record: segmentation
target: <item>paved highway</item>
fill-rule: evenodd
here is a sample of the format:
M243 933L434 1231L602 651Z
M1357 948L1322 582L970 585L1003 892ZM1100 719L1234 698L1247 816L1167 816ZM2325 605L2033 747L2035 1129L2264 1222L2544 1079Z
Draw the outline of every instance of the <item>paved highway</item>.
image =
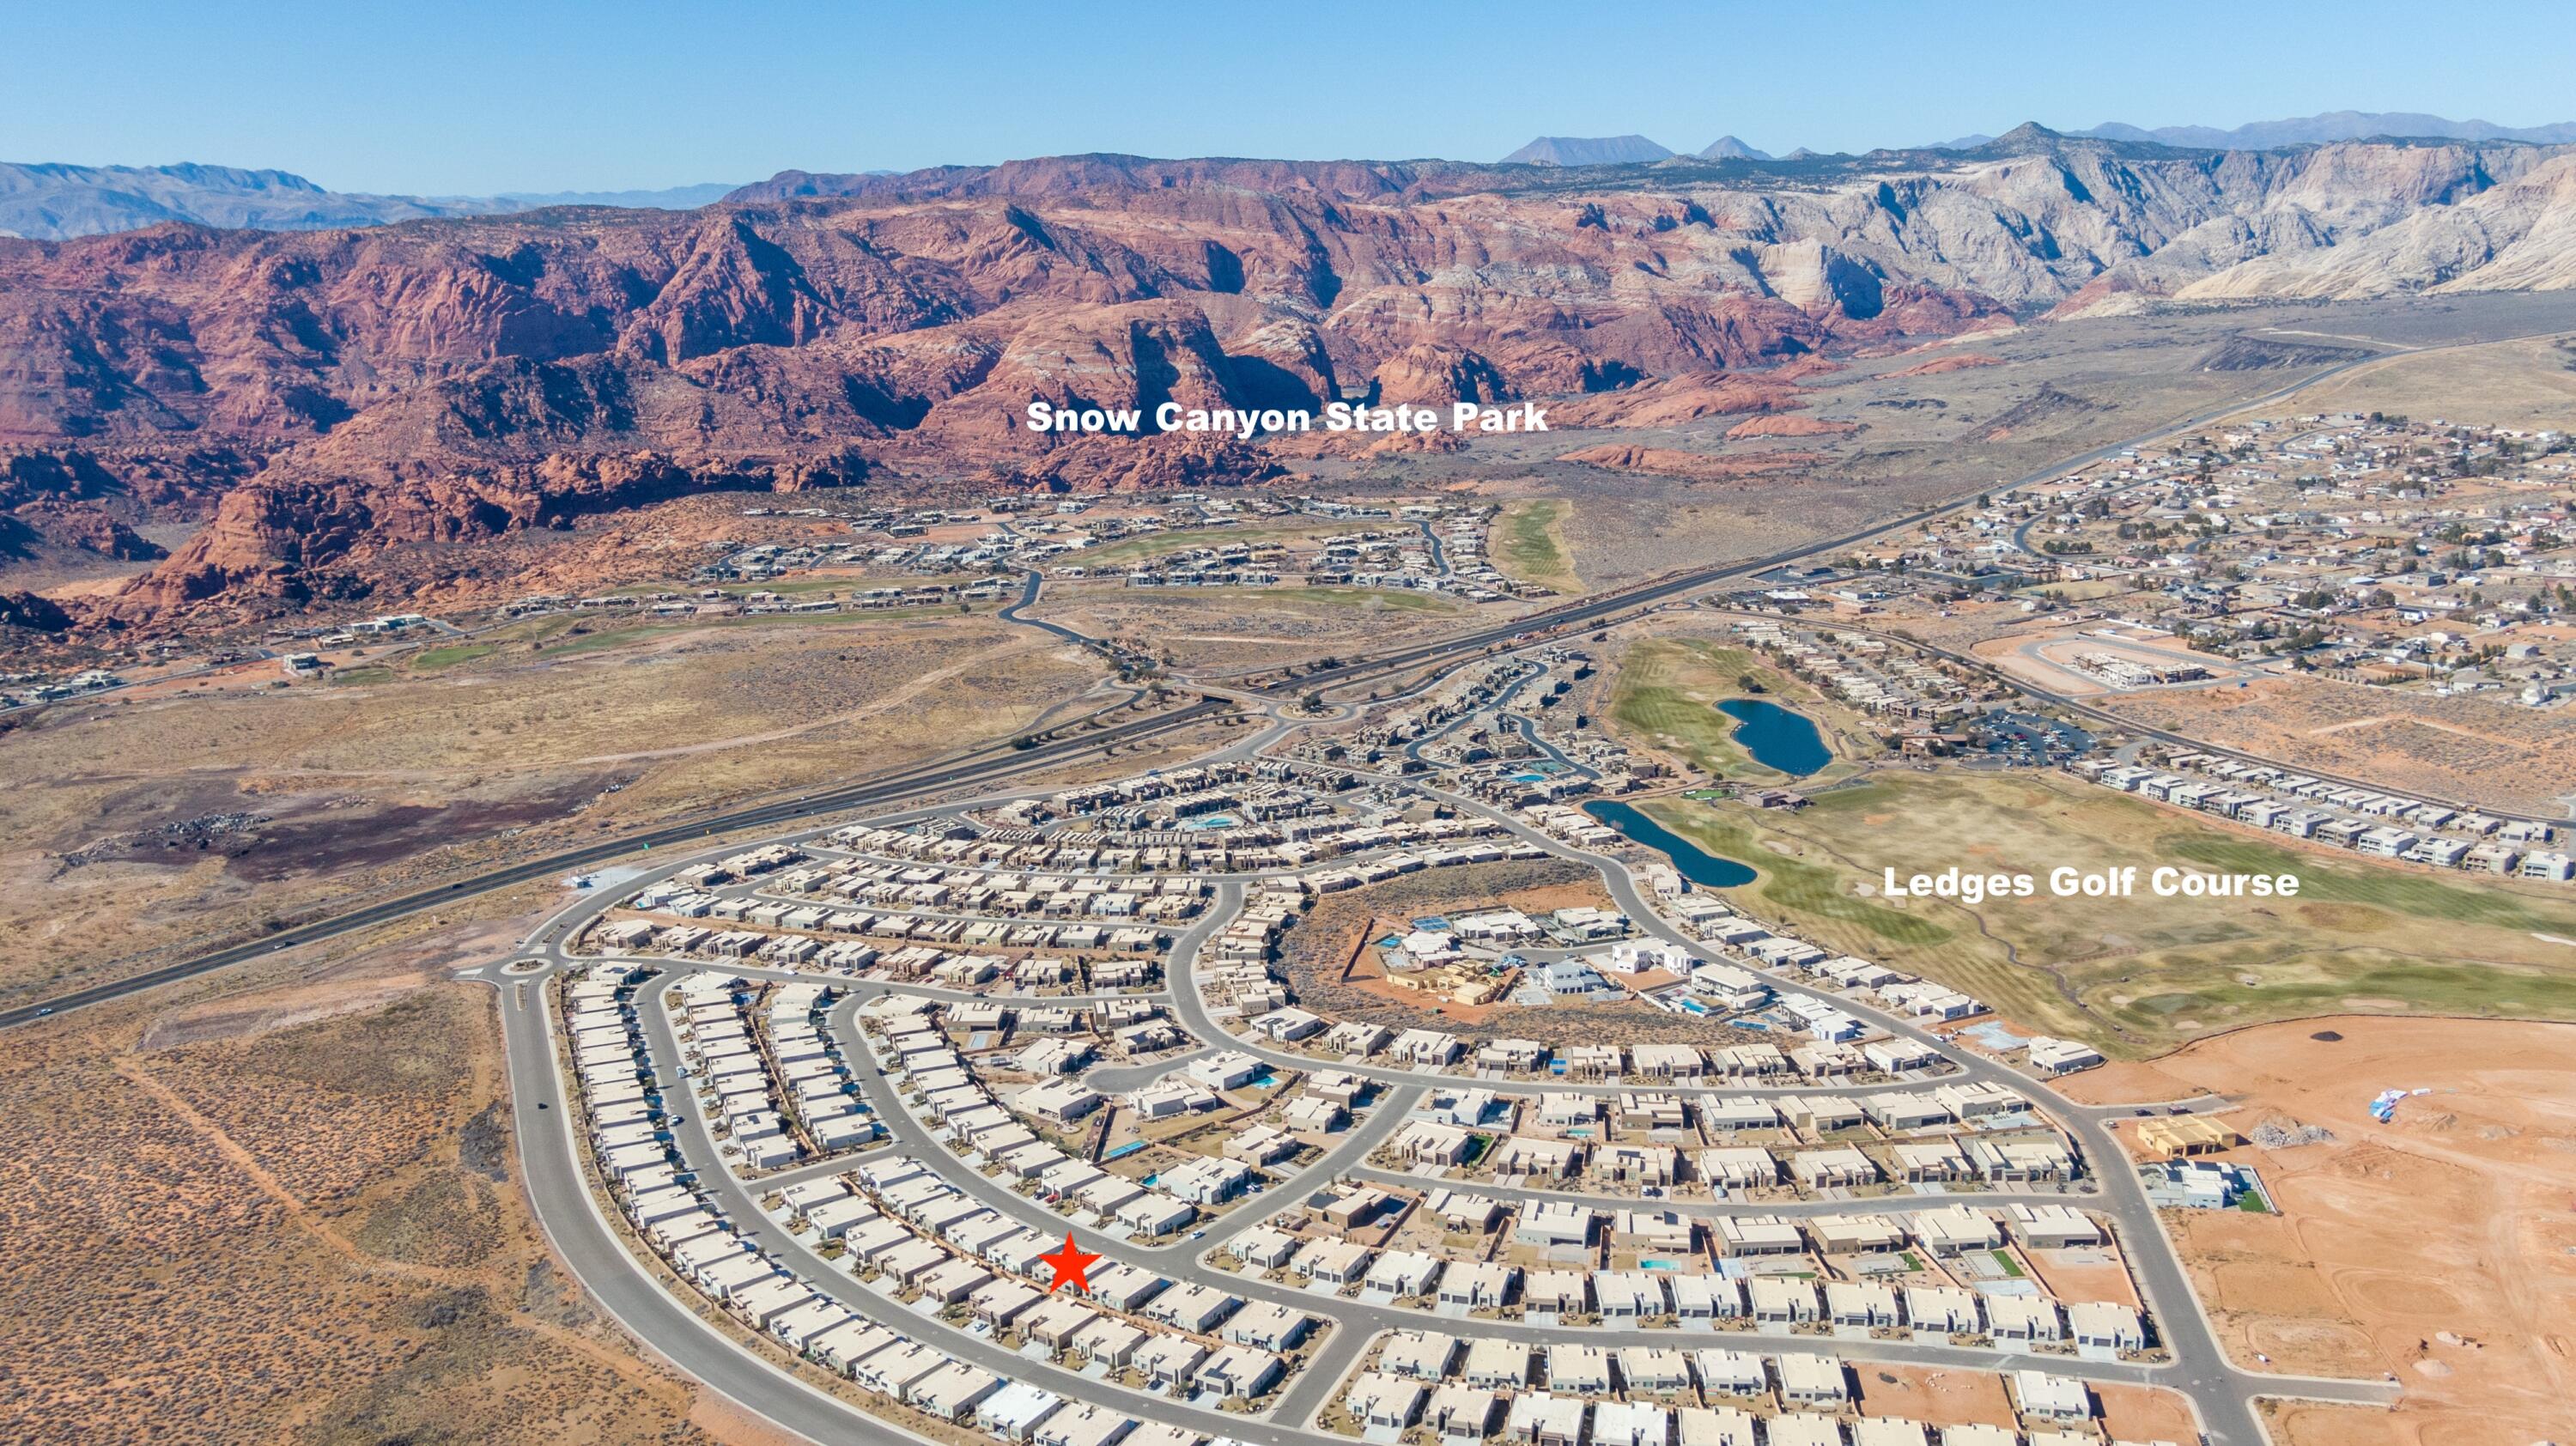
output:
M1228 705L1210 696L1168 713L1117 724L1016 752L1001 744L943 764L825 791L799 799L717 814L481 872L171 964L0 1012L0 1029L178 981L299 945L336 937L483 892L601 864L631 853L701 836L903 800L1070 761L1198 721ZM1553 635L1919 524L1930 518L1973 506L1979 493L1759 558L1683 573L1620 592L1580 600L1451 639L1361 657L1340 666L1281 680L1261 693L1276 700L1485 651L1531 636ZM2008 485L2030 485L2251 408L2270 404L2377 357L2332 366L2253 399L2216 407L2034 470ZM1022 614L1038 595L1043 580L1032 570L1018 601L1001 610L1001 616L1094 647L1107 646L1068 628Z

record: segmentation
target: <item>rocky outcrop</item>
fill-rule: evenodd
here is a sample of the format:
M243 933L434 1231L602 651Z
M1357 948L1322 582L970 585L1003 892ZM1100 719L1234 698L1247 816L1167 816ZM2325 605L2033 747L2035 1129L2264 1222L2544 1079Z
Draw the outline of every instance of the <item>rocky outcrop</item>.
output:
M1728 428L1723 435L1731 441L1767 437L1811 437L1848 435L1861 429L1858 423L1800 415L1767 415L1749 418Z
M0 628L21 629L42 634L58 634L71 628L72 620L59 605L40 595L25 591L0 591Z
M706 487L1000 485L1079 489L1256 479L1277 470L1264 448L1184 439L1087 439L1027 430L1028 404L1285 408L1365 396L1419 404L1548 397L1554 426L1655 426L1788 409L1825 353L1886 354L2080 298L2137 305L2159 296L2366 295L2392 290L2576 285L2576 155L2517 145L2339 144L2292 152L2194 153L2024 129L1970 151L1544 171L1457 164L1064 157L882 177L783 175L700 212L576 210L285 235L172 226L53 244L0 240L0 448L54 462L0 475L21 525L128 558L148 557L140 526L213 514L204 531L109 605L127 616L234 596L283 602L369 586L369 558L529 529Z

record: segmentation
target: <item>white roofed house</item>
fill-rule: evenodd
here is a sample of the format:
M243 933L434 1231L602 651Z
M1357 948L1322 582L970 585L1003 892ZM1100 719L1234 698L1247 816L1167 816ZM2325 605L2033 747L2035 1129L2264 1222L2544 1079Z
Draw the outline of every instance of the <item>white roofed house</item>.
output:
M1998 1341L2053 1342L2064 1338L2057 1301L2043 1296L1996 1295L1985 1297L1983 1304L1988 1334Z
M1770 1100L1754 1096L1731 1096L1703 1102L1700 1107L1703 1121L1710 1127L1727 1131L1777 1128L1781 1123L1780 1111Z
M1782 1398L1794 1405L1839 1405L1850 1399L1845 1363L1837 1358L1805 1354L1784 1354L1776 1358Z
M1471 1442L1481 1443L1489 1436L1500 1407L1500 1401L1492 1390L1467 1384L1449 1383L1431 1391L1425 1419L1446 1446L1464 1446Z
M1188 1226L1198 1216L1195 1207L1185 1201L1154 1191L1148 1191L1121 1204L1113 1213L1113 1220L1148 1238L1170 1234Z
M1685 1406L1677 1411L1679 1446L1756 1446L1756 1418L1751 1414L1733 1407L1700 1408Z
M1610 1358L1605 1348L1591 1345L1559 1342L1546 1347L1545 1382L1547 1390L1553 1393L1592 1397L1609 1395L1612 1385Z
M1543 1392L1523 1392L1510 1399L1505 1422L1505 1437L1531 1446L1582 1446L1588 1404L1584 1399Z
M1336 1285L1354 1284L1364 1276L1373 1257L1373 1252L1355 1243L1343 1241L1320 1240L1309 1242L1297 1253L1292 1267L1316 1281Z
M1905 1317L1915 1331L1949 1335L1976 1335L1984 1328L1974 1292L1956 1286L1914 1285L1904 1288Z
M880 1351L897 1345L900 1340L892 1331L872 1323L853 1319L810 1340L805 1347L808 1356L844 1377L850 1376L855 1365Z
M1528 1383L1532 1347L1524 1342L1488 1336L1475 1338L1469 1345L1461 1373L1466 1384L1485 1390L1518 1392Z
M1037 1446L1114 1446L1138 1424L1123 1408L1077 1401L1069 1403L1045 1417L1033 1428L1030 1439Z
M1419 1419L1428 1392L1419 1381L1392 1376L1378 1372L1366 1372L1354 1378L1345 1394L1344 1409L1367 1426L1402 1431Z
M1855 1146L1839 1145L1799 1151L1791 1155L1788 1168L1800 1184L1812 1190L1868 1185L1877 1181L1880 1173L1875 1161Z
M1664 1282L1671 1299L1672 1313L1681 1321L1711 1321L1736 1318L1745 1314L1741 1282L1727 1276L1698 1274L1674 1274Z
M1594 1149L1590 1172L1603 1181L1621 1184L1668 1186L1678 1181L1680 1173L1680 1150L1673 1145L1607 1144Z
M1010 1382L978 1404L975 1415L975 1425L985 1433L1007 1442L1028 1441L1041 1421L1063 1404L1063 1398L1055 1393L1025 1382Z
M1755 1353L1727 1348L1702 1348L1692 1352L1692 1365L1702 1390L1709 1395L1754 1398L1767 1396L1769 1389L1769 1379L1763 1357Z
M1498 1262L1449 1264L1441 1273L1437 1299L1439 1304L1471 1310L1499 1309L1506 1304L1518 1274L1518 1267Z
M1653 1403L1604 1401L1594 1407L1591 1437L1594 1446L1671 1446L1673 1414L1670 1409Z
M1406 1123L1389 1148L1406 1165L1448 1167L1464 1162L1470 1148L1469 1132L1449 1125L1417 1120Z
M2144 1349L2146 1342L2144 1326L2138 1313L2125 1305L2112 1302L2068 1302L2064 1308L2069 1332L2079 1350L2111 1354Z
M1210 1354L1206 1348L1181 1336L1159 1336L1150 1339L1134 1356L1133 1365L1149 1382L1177 1389L1190 1387L1195 1381L1197 1368Z
M1437 1381L1447 1377L1461 1347L1457 1337L1440 1332L1407 1330L1392 1332L1381 1345L1377 1370L1396 1378Z
M1655 1271L1602 1271L1593 1272L1593 1289L1597 1306L1606 1321L1640 1321L1668 1313L1668 1304L1661 1279Z
M1064 1343L1090 1361L1117 1368L1129 1365L1148 1338L1143 1330L1124 1321L1104 1316L1095 1316L1070 1335Z
M1239 1299L1212 1286L1191 1283L1165 1289L1142 1309L1145 1318L1195 1334L1206 1335L1241 1306Z
M909 1387L928 1378L937 1371L952 1364L945 1355L925 1345L915 1342L905 1342L877 1352L856 1363L849 1374L864 1389L901 1401Z
M2059 1075L2102 1064L2103 1057L2098 1050L2082 1043L2038 1035L2029 1041L2027 1058L2033 1070L2043 1075Z
M1497 1178L1531 1177L1562 1179L1575 1175L1582 1152L1574 1142L1510 1136L1501 1139L1491 1151L1492 1167Z
M1295 1154L1300 1147L1299 1142L1286 1131L1271 1125L1259 1124L1230 1136L1223 1146L1223 1154L1230 1159L1243 1161L1254 1166L1266 1165Z
M1316 1317L1275 1302L1254 1302L1228 1318L1222 1329L1222 1338L1233 1344L1248 1345L1267 1352L1279 1353L1294 1349L1316 1326Z
M2098 1245L2104 1242L2103 1229L2090 1218L2067 1206L2017 1204L2006 1207L2006 1217L2012 1234L2026 1248L2048 1249Z
M1408 1029L1398 1035L1388 1049L1392 1057L1408 1064L1435 1066L1446 1066L1464 1053L1464 1045L1453 1034L1422 1029Z
M976 1405L1002 1388L1003 1382L994 1373L966 1364L952 1362L907 1388L906 1403L936 1419L953 1422L971 1413Z
M1723 1146L1700 1150L1694 1159L1700 1177L1712 1186L1731 1190L1768 1187L1778 1183L1782 1171L1777 1158L1768 1150L1758 1146Z
M1929 1438L1923 1424L1911 1420L1879 1417L1856 1419L1851 1424L1853 1446L1929 1446Z
M2023 1415L2047 1420L2068 1421L2089 1419L2093 1413L2089 1390L2081 1380L2029 1369L2016 1369L2008 1377L2013 1395Z
M1936 1210L1919 1212L1913 1216L1913 1228L1918 1239L1935 1254L1948 1256L1993 1249L2003 1243L2002 1232L1990 1216L1964 1205L1952 1205Z
M1821 1313L1814 1282L1802 1279L1758 1275L1748 1283L1751 1317L1758 1324L1801 1324L1817 1320Z
M1266 1270L1281 1268L1294 1256L1302 1242L1296 1237L1269 1225L1259 1225L1236 1236L1227 1245L1228 1252L1247 1264Z
M1774 1216L1725 1215L1710 1222L1718 1253L1724 1256L1737 1257L1796 1254L1804 1250L1804 1239L1796 1223Z
M1827 1318L1832 1325L1874 1329L1898 1326L1901 1316L1899 1299L1895 1290L1887 1285L1863 1281L1828 1281L1824 1287Z
M1515 1243L1549 1246L1578 1246L1590 1242L1598 1216L1591 1209L1566 1201L1538 1201L1521 1207L1513 1235Z
M1621 1379L1627 1392L1663 1395L1689 1390L1691 1379L1687 1358L1677 1349L1654 1346L1625 1346L1618 1349L1616 1359Z
M1399 1299L1429 1295L1442 1269L1442 1262L1420 1251L1387 1251L1372 1265L1363 1280L1365 1289Z
M1247 1189L1253 1177L1249 1167L1237 1160L1204 1156L1163 1173L1158 1180L1158 1188L1183 1201L1202 1206L1213 1206L1235 1198Z
M1074 1078L1053 1079L1024 1091L1017 1097L1016 1104L1020 1109L1059 1128L1069 1128L1101 1106L1102 1096Z
M1932 1141L1899 1141L1892 1148L1899 1174L1907 1183L1942 1183L1970 1179L1973 1173L1967 1158L1954 1143L1945 1139Z
M1829 1254L1852 1254L1893 1250L1901 1247L1907 1238L1907 1232L1896 1217L1871 1213L1853 1213L1811 1216L1804 1223L1822 1250Z
M1215 1390L1228 1398L1251 1399L1265 1393L1284 1376L1284 1366L1278 1358L1267 1351L1235 1343L1215 1353L1198 1366L1196 1380L1201 1389Z
M772 1319L768 1325L769 1332L793 1350L803 1352L824 1335L854 1319L852 1313L838 1304L818 1296L809 1299Z
M1494 1227L1503 1213L1501 1204L1490 1197L1443 1188L1433 1190L1426 1199L1425 1207L1453 1229L1481 1233Z

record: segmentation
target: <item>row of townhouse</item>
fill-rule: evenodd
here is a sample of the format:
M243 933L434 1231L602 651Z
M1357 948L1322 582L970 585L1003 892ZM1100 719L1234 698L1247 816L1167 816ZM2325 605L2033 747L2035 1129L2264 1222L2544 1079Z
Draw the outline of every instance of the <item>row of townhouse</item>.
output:
M962 1160L1000 1175L1036 1199L1064 1212L1087 1210L1136 1237L1163 1237L1189 1227L1202 1207L1217 1205L1250 1188L1249 1172L1226 1176L1182 1172L1149 1188L1075 1157L1028 1123L1067 1131L1102 1106L1103 1097L1068 1072L1052 1073L1002 1100L947 1043L928 1000L874 1000L860 1014L877 1059L893 1083L915 1096L917 1110ZM1043 1040L1024 1055L1057 1043ZM1216 1165L1242 1168L1237 1161L1218 1161Z
M605 964L568 980L565 995L567 1029L591 1122L594 1157L632 1225L678 1276L744 1325L885 1398L944 1422L974 1422L1006 1442L1026 1439L988 1425L977 1410L1007 1389L1000 1376L867 1321L743 1237L706 1201L668 1146L658 1095L651 1093L641 1027L631 994L635 971ZM819 1207L829 1203L815 1187L804 1187ZM834 1236L846 1230L853 1213L845 1211ZM638 1127L650 1127L655 1139L634 1138Z
M2545 824L2508 824L2490 817L2262 767L2236 770L2231 780L2205 780L2142 765L2119 765L2097 760L2073 765L2073 771L2100 784L2180 808L2203 812L2294 837L2338 846L2369 856L2513 878L2560 882L2576 881L2576 859L2558 849L2522 846L2554 842L2556 830ZM2179 758L2210 758L2186 753Z
M1011 1331L1025 1340L1117 1368L1133 1367L1157 1386L1250 1399L1271 1391L1288 1373L1283 1356L1316 1329L1314 1317L1271 1303L1252 1305L1211 1286L1173 1284L1131 1265L1115 1264L1092 1270L1087 1290L1079 1295L1040 1290L1033 1279L1054 1243L958 1191L914 1159L879 1156L855 1172L867 1197L828 1216L823 1228L836 1230L845 1269L871 1272L942 1307L961 1307L993 1329ZM793 1201L808 1221L814 1218L811 1202Z
M1343 1408L1372 1436L1425 1428L1445 1446L1497 1440L1542 1446L1931 1446L1934 1428L1898 1416L1840 1417L1857 1399L1846 1362L1811 1353L1765 1357L1736 1351L1564 1346L1547 1348L1545 1364L1532 1371L1527 1345L1478 1340L1456 1361L1456 1341L1401 1333L1382 1347L1379 1368L1358 1372L1345 1385ZM2014 1401L2031 1426L2029 1446L2098 1446L2098 1436L2059 1430L2054 1423L2085 1422L2092 1414L2091 1396L2079 1380L2019 1370L2011 1375ZM1940 1446L2017 1446L2025 1439L2017 1429L1988 1425L1938 1427ZM1694 1379L1708 1404L1668 1404L1675 1396L1687 1401ZM1454 1361L1426 1374L1419 1367L1443 1355L1442 1340ZM1721 1402L1759 1402L1759 1411Z
M638 935L628 926L649 921L629 920L610 927L644 940L659 953L755 958L789 968L819 962L832 945L815 934L863 935L880 940L925 944L1158 955L1170 939L1157 922L1118 922L1138 917L1134 909L1122 908L1100 919L1069 921L1031 920L951 914L886 913L818 905L796 906L749 897L726 897L654 887L640 892L630 902L638 910L690 920L749 923L759 927L714 933L673 928Z
M1220 841L1169 843L1109 842L1104 836L1064 835L1044 839L1028 828L984 829L962 821L905 828L858 824L829 834L828 846L848 853L876 858L1015 870L1107 875L1187 873L1200 876L1263 871L1281 866L1276 847L1248 842L1238 835Z
M722 1128L718 1147L743 1171L768 1171L792 1165L812 1155L792 1124L792 1088L758 1038L752 1012L757 990L750 980L715 971L698 971L682 976L669 990L672 1024L704 1115ZM814 1105L836 1119L848 1115L874 1139L874 1126L836 1078L838 1063L820 1043L797 1046L798 1063L809 1066L800 1080L817 1079L813 1066L819 1063L833 1099L816 1096Z

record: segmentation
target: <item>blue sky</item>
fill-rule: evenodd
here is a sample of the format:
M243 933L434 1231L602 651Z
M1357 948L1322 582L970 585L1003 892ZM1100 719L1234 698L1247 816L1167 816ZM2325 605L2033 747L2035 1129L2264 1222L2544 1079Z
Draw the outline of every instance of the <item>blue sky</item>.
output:
M778 170L900 169L1092 150L1171 155L1494 159L1534 135L1642 133L1684 151L1731 132L1764 149L1862 150L2041 123L2234 124L2334 109L2413 110L2520 125L2576 119L2576 28L2560 4L2190 3L2113 7L2009 3L1516 4L1042 5L523 3L28 3L13 6L0 52L0 160L154 164L184 160L289 168L335 189L450 194L750 181Z

